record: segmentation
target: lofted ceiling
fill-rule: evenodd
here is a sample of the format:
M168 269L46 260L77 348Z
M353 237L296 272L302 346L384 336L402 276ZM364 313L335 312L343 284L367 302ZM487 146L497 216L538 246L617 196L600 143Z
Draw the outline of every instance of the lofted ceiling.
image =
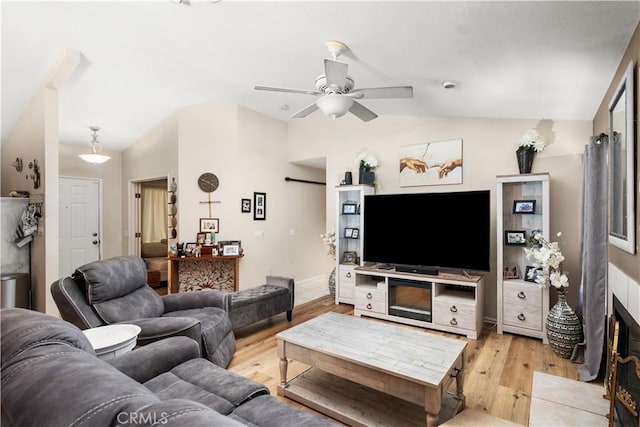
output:
M332 1L182 1L148 1L1 2L2 140L6 139L66 48L81 52L81 61L60 92L60 141L69 144L89 144L91 125L101 126L100 139L105 150L124 150L175 110L192 105L241 105L287 122L290 115L316 100L311 95L255 91L254 84L313 90L315 77L323 73L323 60L331 57L324 44L329 40L343 41L351 49L337 59L346 63L357 87L413 85L414 98L361 100L362 104L379 115L391 115L592 120L640 19L640 1ZM444 80L456 82L455 89L443 89Z

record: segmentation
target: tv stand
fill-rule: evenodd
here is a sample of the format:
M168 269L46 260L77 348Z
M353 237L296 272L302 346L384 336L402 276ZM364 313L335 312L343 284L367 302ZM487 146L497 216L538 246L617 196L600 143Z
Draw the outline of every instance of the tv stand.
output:
M396 265L395 271L399 272L403 272L419 274L428 275L438 275L440 270L436 267L427 266L413 265Z
M354 315L371 317L441 331L465 335L471 339L477 339L481 332L483 322L484 280L482 276L440 272L434 275L398 271L397 265L396 271L383 269L379 265L371 267L354 267L355 280ZM419 303L402 305L394 297L394 292L397 292L398 286L410 288L408 295L415 296Z

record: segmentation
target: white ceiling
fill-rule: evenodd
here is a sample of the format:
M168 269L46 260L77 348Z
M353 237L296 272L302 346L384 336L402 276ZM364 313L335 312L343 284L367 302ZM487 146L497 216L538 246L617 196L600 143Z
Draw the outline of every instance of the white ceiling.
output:
M291 1L194 1L184 5L162 0L154 1L2 2L2 137L4 141L66 48L80 51L83 60L60 93L60 135L62 144L89 144L91 124L102 127L99 138L106 150L123 150L175 110L190 105L241 105L288 122L291 114L313 102L314 96L253 90L255 84L314 90L314 79L323 72L323 59L330 57L324 42L339 39L351 48L339 60L347 63L356 88L401 85L413 85L414 98L365 100L361 103L380 115L393 114L431 116L555 119L592 120L640 18L640 1L505 1L410 1L329 2ZM458 83L453 91L441 88L445 79ZM280 110L283 103L290 107L289 111Z

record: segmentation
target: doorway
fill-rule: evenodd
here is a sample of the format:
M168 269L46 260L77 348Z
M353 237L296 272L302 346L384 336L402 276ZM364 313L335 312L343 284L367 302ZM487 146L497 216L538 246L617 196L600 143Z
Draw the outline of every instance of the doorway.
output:
M101 258L102 250L101 235L102 227L100 214L101 210L101 183L99 179L87 178L75 178L59 177L59 277L69 277L78 267Z
M134 183L136 187L135 196L135 206L136 228L135 238L136 242L136 251L144 260L147 266L148 284L155 288L162 288L167 286L168 276L168 263L167 259L169 226L168 221L168 206L167 177Z

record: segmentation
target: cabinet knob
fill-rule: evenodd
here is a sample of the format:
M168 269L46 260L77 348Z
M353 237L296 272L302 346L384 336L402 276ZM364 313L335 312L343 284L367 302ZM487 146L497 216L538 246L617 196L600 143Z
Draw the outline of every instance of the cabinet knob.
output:
M453 326L457 326L458 323L456 319L454 318L452 318L450 322L451 325Z
M521 313L516 317L521 321L525 321L526 319L525 315Z
M347 278L351 278L351 272L347 272L346 275Z
M367 293L366 298L368 299L372 299L372 295L369 291L369 293Z
M454 306L451 306L450 309L451 312L455 313L457 312L457 308L454 304Z
M97 240L93 240L92 243L93 245L97 245L99 242Z
M526 294L524 292L520 291L517 295L518 298L521 299L526 299Z
M372 310L372 306L369 302L366 306L366 308L370 310L371 308Z

